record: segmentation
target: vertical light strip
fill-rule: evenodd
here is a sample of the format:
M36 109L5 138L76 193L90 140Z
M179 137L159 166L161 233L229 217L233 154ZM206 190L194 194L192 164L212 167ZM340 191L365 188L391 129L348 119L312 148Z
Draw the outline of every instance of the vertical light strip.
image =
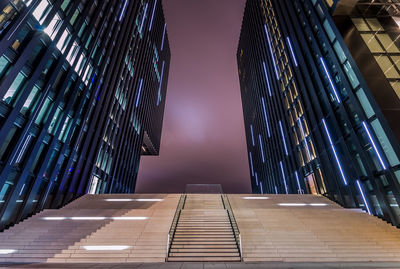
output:
M364 193L360 184L359 180L356 180L357 185L362 196L362 198L364 202L366 208L369 214L371 214L371 212L368 204L365 197Z
M15 162L15 163L19 163L22 157L23 156L27 146L29 143L32 137L32 134L29 134L23 145Z
M256 185L258 186L259 185L258 178L258 174L256 171L255 173Z
M125 0L123 6L122 10L121 11L120 17L119 18L119 22L121 22L123 17L125 13L128 2L128 0Z
M286 182L286 178L285 175L282 161L280 161L280 166L283 178L284 185L286 194L288 194L288 190Z
M259 134L258 138L259 138L260 151L261 151L262 158L262 162L265 163L265 159L263 147L262 142L262 138L260 134Z
M163 51L164 43L165 36L166 30L166 22L164 25L163 34L162 38L161 51Z
M161 91L163 79L163 75L164 71L165 61L163 61L162 66L161 78L160 80L158 92L157 101L157 106L159 106L161 99Z
M269 48L273 62L274 68L276 75L277 80L279 80L279 77L276 64L275 61L275 60L272 48L271 43L269 36L268 29L267 31L267 26L268 25L264 24L265 33L266 35L269 47Z
M263 186L261 181L260 183L260 191L262 195L263 193Z
M275 193L278 194L278 190L276 184L275 187Z
M386 166L382 158L374 141L367 125L365 121L362 122L362 123L365 130L374 149L381 165L384 170L386 170Z
M143 78L141 78L139 86L139 88L136 100L135 107L138 107L140 100L141 93L143 85Z
M307 151L308 156L310 161L311 161L311 156L310 151L309 149L307 140L305 134L301 119L300 117L298 120L302 134L303 135L305 144Z
M264 115L265 120L267 128L268 133L268 137L271 137L270 129L268 121L268 117L266 109L265 101L263 97L260 99L262 99L262 103Z
M149 3L146 3L142 19L141 25L139 31L141 34L142 32L143 27L147 12L148 4Z
M150 21L149 31L153 30L152 29L153 21L156 8L157 4L157 0L155 0L152 12L151 23Z
M251 172L252 176L254 176L253 161L252 154L253 153L249 152L249 156L251 168Z
M295 175L298 187L298 189L300 192L300 194L302 194L301 189L300 183L297 171L295 171Z
M297 67L298 65L294 52L292 47L291 42L288 36L287 38L287 42L292 56L295 66Z
M284 133L282 125L282 123L283 122L279 121L279 124L282 137L282 140L284 144L284 147L286 156L290 155L288 153L286 142Z
M325 119L322 119L323 124L331 146L331 148L334 154L336 162L337 162L338 167L340 171L341 176L344 183L346 185L348 184L345 176L341 165L338 157L334 146L328 129L326 124Z
M263 63L263 66L265 77L266 80L269 93L270 98L272 95L271 88L270 84L267 70L265 60Z
M254 135L253 126L254 125L250 124L250 128L252 141L252 145L255 146L255 142Z
M340 99L337 92L332 80L332 79L327 69L324 61L321 56L320 60L323 66L325 72L327 76L332 89L336 98L338 103L341 103Z

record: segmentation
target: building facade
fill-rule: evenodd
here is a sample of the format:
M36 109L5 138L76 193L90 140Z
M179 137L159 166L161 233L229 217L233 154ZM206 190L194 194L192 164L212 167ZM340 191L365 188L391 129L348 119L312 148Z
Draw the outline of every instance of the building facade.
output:
M400 160L400 150L397 129L391 127L392 118L387 117L386 107L379 98L380 85L371 83L363 69L369 69L370 62L366 61L360 66L355 50L349 49L354 39L341 34L352 32L340 27L339 22L344 20L337 12L354 8L358 1L288 0L248 0L246 4L237 56L253 193L311 193L324 195L346 207L359 207L396 225L400 225ZM389 86L393 86L391 97L395 98L394 81L388 80ZM372 63L380 66L379 59Z
M170 58L169 44L163 12L160 0L121 1L113 0L98 1L94 0L12 0L0 2L0 128L0 230L45 208L57 208L86 193L133 193L141 154L158 155L159 149Z

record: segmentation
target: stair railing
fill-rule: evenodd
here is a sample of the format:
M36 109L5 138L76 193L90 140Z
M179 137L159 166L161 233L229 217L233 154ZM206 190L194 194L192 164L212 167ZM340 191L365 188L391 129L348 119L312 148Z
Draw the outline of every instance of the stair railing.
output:
M182 194L179 200L175 213L173 220L171 224L170 229L168 235L167 241L166 256L166 260L168 259L170 250L174 236L176 231L176 227L180 217L182 209L183 209L186 201L186 194Z
M238 227L237 223L232 210L230 202L227 195L225 194L221 195L221 196L224 207L227 211L230 222L234 233L235 239L239 252L241 260L243 259L242 256L242 243L240 231Z

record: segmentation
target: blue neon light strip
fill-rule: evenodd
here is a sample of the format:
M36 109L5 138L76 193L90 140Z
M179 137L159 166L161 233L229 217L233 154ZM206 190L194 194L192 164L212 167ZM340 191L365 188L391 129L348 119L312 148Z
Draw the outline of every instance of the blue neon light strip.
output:
M360 184L359 180L356 180L357 185L362 196L362 198L364 202L366 208L369 214L371 214L371 212L368 204L365 197L364 193Z
M305 144L307 151L309 159L310 160L311 160L311 156L310 151L308 145L308 144L304 131L302 123L300 117L298 120L302 134L303 135Z
M298 64L293 50L289 37L287 37L287 41L292 57L295 65L297 68Z
M321 56L320 60L323 66L325 72L327 76L332 89L336 98L338 103L341 103L340 99L337 92L332 80L332 79L327 69L324 61Z
M255 142L254 135L253 126L251 123L250 128L252 141L252 145L255 146Z
M286 193L287 194L288 194L288 190L286 182L286 179L283 167L283 165L282 161L280 161L280 165L283 178L284 185Z
M166 30L166 24L165 22L164 26L162 39L161 50L162 51L164 46L164 42Z
M262 103L264 115L267 128L268 133L268 137L271 137L270 129L268 121L268 116L266 111L266 107L264 98L262 96Z
M263 186L261 181L260 183L260 191L262 195L263 193Z
M151 31L153 23L154 16L157 4L157 0L155 0L152 12L151 23L150 21L149 31Z
M276 184L275 187L275 193L278 194L278 190Z
M259 141L260 149L262 157L262 162L265 163L265 159L263 147L262 142L262 138L260 134L259 137L258 135Z
M269 48L273 62L274 68L276 75L277 80L279 80L279 76L276 65L274 56L272 48L271 43L268 32L267 27L264 23L264 27L266 35L268 42Z
M301 188L299 179L297 171L295 171L295 175L298 187L299 192L301 193Z
M249 156L251 168L251 172L252 176L254 176L253 161L252 157L252 153L250 152L249 151Z
M365 130L374 149L381 165L384 170L386 170L386 166L382 158L374 141L367 125L365 121L362 122L362 123Z
M259 184L258 179L258 175L256 171L255 174L256 183L257 187Z
M135 107L138 107L140 100L141 93L143 85L143 77L140 81L139 88L136 100Z
M119 22L121 22L126 10L127 5L129 1L130 0L125 0L123 6L119 19Z
M338 157L334 146L328 129L326 124L325 119L322 119L323 124L331 146L331 148L334 154L336 162L337 162L338 167L340 171L341 176L344 183L346 185L348 184L345 176L341 165Z
M139 31L141 34L142 30L146 16L147 12L148 4L147 2L146 4L143 15L141 25Z
M165 61L163 61L162 66L161 78L160 80L158 92L157 101L157 105L158 107L161 101L161 91L163 79L163 75L164 71Z
M284 133L282 125L282 123L283 122L279 121L279 124L282 137L282 140L284 144L284 147L286 156L290 155L288 153L286 142Z
M267 83L269 94L269 96L272 96L271 88L268 76L268 74L266 66L265 61L263 63L263 67L265 76Z

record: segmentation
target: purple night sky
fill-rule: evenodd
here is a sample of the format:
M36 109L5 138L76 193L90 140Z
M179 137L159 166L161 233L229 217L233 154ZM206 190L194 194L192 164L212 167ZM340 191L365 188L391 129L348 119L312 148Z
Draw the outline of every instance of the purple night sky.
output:
M136 190L140 193L163 192L183 192L187 183L221 183L226 193L247 193L251 190L243 118L236 59L236 54L245 0L163 0L163 6L166 18L171 52L171 62L161 145L160 156L142 156Z

